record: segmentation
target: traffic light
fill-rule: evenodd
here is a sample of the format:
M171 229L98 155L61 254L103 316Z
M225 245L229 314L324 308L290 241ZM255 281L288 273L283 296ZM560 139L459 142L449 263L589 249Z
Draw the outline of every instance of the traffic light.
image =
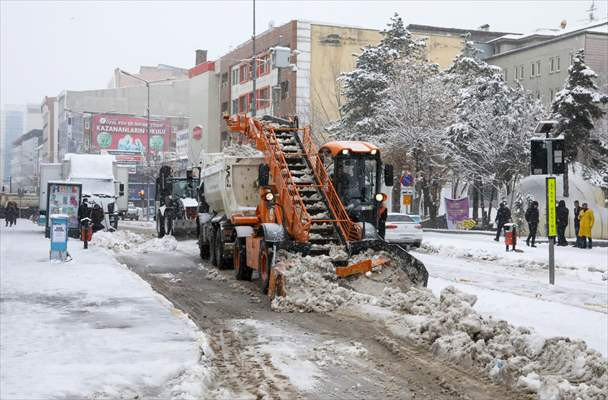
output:
M145 192L143 189L138 192L140 193L138 193L141 200L144 200L145 196Z

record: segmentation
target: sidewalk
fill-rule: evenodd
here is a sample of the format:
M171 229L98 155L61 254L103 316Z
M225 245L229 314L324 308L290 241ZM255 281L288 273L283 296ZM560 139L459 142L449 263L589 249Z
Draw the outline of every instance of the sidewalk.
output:
M138 398L155 397L172 398L187 386L195 397L203 390L203 379L199 362L201 333L192 322L176 310L135 274L116 262L108 251L93 247L83 251L81 242L70 239L68 247L74 260L66 263L49 263L49 240L44 238L43 229L22 218L14 228L1 227L0 290L0 338L2 345L0 349L1 370L0 399L68 398Z

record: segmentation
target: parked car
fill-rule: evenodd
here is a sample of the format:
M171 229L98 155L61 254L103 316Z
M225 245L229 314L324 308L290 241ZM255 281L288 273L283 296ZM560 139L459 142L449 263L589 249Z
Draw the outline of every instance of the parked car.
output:
M399 213L388 213L386 223L385 240L388 242L400 244L409 245L416 247L420 247L423 237L423 233L422 226L410 215Z
M416 214L406 214L414 220L414 222L421 224L419 223L421 223L421 219L420 215Z

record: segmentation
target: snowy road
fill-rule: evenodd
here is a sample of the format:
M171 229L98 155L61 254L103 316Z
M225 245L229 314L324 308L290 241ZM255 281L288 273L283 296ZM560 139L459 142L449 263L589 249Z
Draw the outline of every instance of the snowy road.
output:
M591 251L567 247L556 247L556 285L548 285L547 254L547 245L540 245L536 249L523 246L523 253L505 253L503 244L494 242L491 237L475 235L461 235L434 233L425 233L425 248L415 253L425 264L430 274L429 287L436 293L450 284L479 297L475 308L484 314L504 319L514 324L533 327L540 334L548 336L564 336L583 339L593 348L608 356L608 281L602 279L608 267L608 248L595 248Z
M44 238L43 229L26 220L19 220L16 228L1 228L0 291L0 362L1 366L0 399L99 398L167 398L182 396L197 396L204 392L207 371L201 363L201 345L205 345L205 337L188 319L135 274L117 263L109 251L92 247L84 251L79 241L69 240L69 249L74 260L63 264L50 264L49 259L49 240Z
M271 311L268 299L260 295L256 282L235 281L232 271L218 271L200 260L195 240L178 242L177 251L167 254L150 252L145 254L131 255L123 252L117 257L151 284L153 288L173 302L176 307L187 313L208 336L213 355L212 361L215 377L206 398L224 399L243 398L269 398L344 399L394 398L405 399L449 399L460 398L479 399L498 398L502 399L529 398L491 383L482 373L435 358L431 353L393 335L381 322L348 312L324 314L316 313L277 313Z

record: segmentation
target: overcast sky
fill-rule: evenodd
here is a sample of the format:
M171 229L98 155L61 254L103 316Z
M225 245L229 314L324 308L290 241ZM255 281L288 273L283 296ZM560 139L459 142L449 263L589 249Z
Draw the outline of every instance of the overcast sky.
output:
M73 90L105 88L115 67L136 73L141 65L167 64L190 68L194 62L194 49L209 49L209 58L214 59L250 37L252 29L252 1L100 1L24 1L0 0L1 32L1 102L7 104L40 103L45 95L53 96L66 89ZM256 22L258 32L264 31L272 20L277 26L295 18L381 29L393 13L397 12L409 23L462 28L476 28L485 23L490 24L492 30L512 32L526 32L541 28L556 28L563 19L568 20L568 27L585 24L590 1L383 1L256 1ZM595 1L597 17L606 17L607 1Z

